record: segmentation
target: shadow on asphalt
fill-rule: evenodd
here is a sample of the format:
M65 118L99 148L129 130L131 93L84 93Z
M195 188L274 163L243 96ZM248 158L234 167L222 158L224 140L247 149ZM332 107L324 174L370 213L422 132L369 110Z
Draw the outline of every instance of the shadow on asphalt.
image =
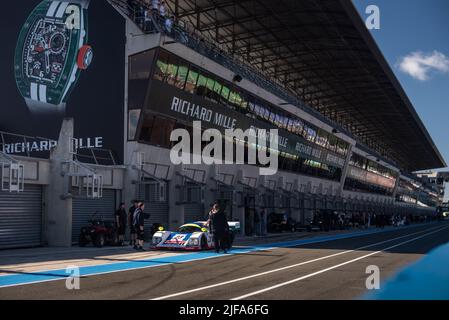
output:
M46 272L25 272L8 270L4 270L0 269L0 273L11 274L15 275L17 274L28 275L45 276L54 277L67 278L71 276L70 274L65 274ZM81 276L78 278L87 278L87 276Z
M33 252L16 254L6 255L4 260L0 254L0 266L28 263L38 263L43 262L43 263L63 261L78 260L91 260L95 259L102 260L108 260L107 256L116 255L123 255L141 253L130 247L117 247L116 251L108 247L106 251L94 252L99 248L91 247L78 247L76 252L72 252L68 251L62 252L57 248L55 248L56 253L52 253L49 251L44 254L34 253ZM11 250L20 251L21 249L8 249L10 250L0 251L1 254ZM130 260L124 259L124 261L134 261ZM22 249L24 250L33 250L31 249ZM154 251L146 251L149 252L156 252ZM165 251L160 253L166 253Z

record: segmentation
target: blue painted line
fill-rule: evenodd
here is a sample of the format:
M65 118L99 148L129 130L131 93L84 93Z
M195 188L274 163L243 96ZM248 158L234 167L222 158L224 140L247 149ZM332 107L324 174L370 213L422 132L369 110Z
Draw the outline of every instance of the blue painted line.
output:
M197 252L193 253L150 259L137 260L107 264L79 267L80 277L108 273L134 270L144 268L156 267L171 264L179 263L225 256L225 254L218 254L214 252ZM234 249L227 255L240 254L264 250L271 248L283 248L316 243L345 239L398 230L397 228L387 228L382 230L363 231L330 236L319 237L306 239L266 244L236 249ZM0 288L2 287L27 284L65 279L70 276L64 268L58 270L42 271L30 273L7 275L0 276ZM421 226L421 225L402 226L401 229L406 229Z
M404 268L389 279L385 283L381 283L381 289L372 291L366 294L361 298L364 300L449 300L449 242L433 250L427 255L416 262Z
M225 254L218 254L214 252L195 252L197 253L186 254L160 258L151 259L135 260L127 262L116 263L99 265L80 267L80 277L92 275L116 272L125 271L129 271L143 268L147 268L198 260L225 256ZM22 274L6 275L0 276L0 287L27 284L48 281L65 279L70 276L65 269L61 269L57 270L45 271ZM251 248L238 249L232 250L232 254L239 254L257 251L258 250L266 250L266 248L256 248Z

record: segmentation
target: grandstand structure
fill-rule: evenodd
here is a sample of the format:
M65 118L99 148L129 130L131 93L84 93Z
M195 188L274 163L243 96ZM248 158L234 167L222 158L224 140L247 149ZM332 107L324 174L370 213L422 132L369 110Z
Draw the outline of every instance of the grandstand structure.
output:
M257 127L276 128L290 140L307 147L280 153L280 172L275 177L260 177L252 166L204 166L173 168L174 176L183 178L175 183L183 195L168 212L180 212L169 218L169 224L194 218L216 199L224 200L231 217L250 221L256 211L285 212L300 221L310 220L316 210L328 209L363 214L368 212L429 214L435 210L438 195L411 172L446 166L445 162L410 101L354 7L350 1L278 1L251 0L245 1L167 0L168 15L162 16L146 2L110 0L112 4L130 20L127 28L128 78L128 114L133 113L138 119L128 145L132 151L144 154L146 163L153 168L170 164L157 159L159 154L167 154L171 144L166 133L176 128L188 128L192 119L174 114L167 110L171 96L176 96L199 104L218 108L230 116ZM202 172L200 180L194 177L197 172Z

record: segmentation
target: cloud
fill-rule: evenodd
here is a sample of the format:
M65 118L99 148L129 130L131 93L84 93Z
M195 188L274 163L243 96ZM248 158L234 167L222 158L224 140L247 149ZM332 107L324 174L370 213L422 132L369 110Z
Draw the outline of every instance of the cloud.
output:
M409 75L418 80L422 81L426 81L430 79L430 73L436 72L449 73L449 58L442 53L437 51L433 51L432 53L425 53L419 51L413 52L400 59L399 64L399 69L403 72Z

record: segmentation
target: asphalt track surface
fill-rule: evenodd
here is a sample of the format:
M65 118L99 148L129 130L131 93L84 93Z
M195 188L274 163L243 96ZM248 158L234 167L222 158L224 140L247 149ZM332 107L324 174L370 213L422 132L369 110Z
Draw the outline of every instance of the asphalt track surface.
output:
M359 299L366 293L367 267L373 265L379 267L382 282L403 268L421 258L431 250L449 241L449 222L428 224L354 237L291 247L272 248L239 254L231 254L208 259L112 273L81 277L80 282L81 290L66 290L65 279L53 281L0 288L0 299L136 299L151 300L180 299L184 300L231 299L267 300L304 299Z

